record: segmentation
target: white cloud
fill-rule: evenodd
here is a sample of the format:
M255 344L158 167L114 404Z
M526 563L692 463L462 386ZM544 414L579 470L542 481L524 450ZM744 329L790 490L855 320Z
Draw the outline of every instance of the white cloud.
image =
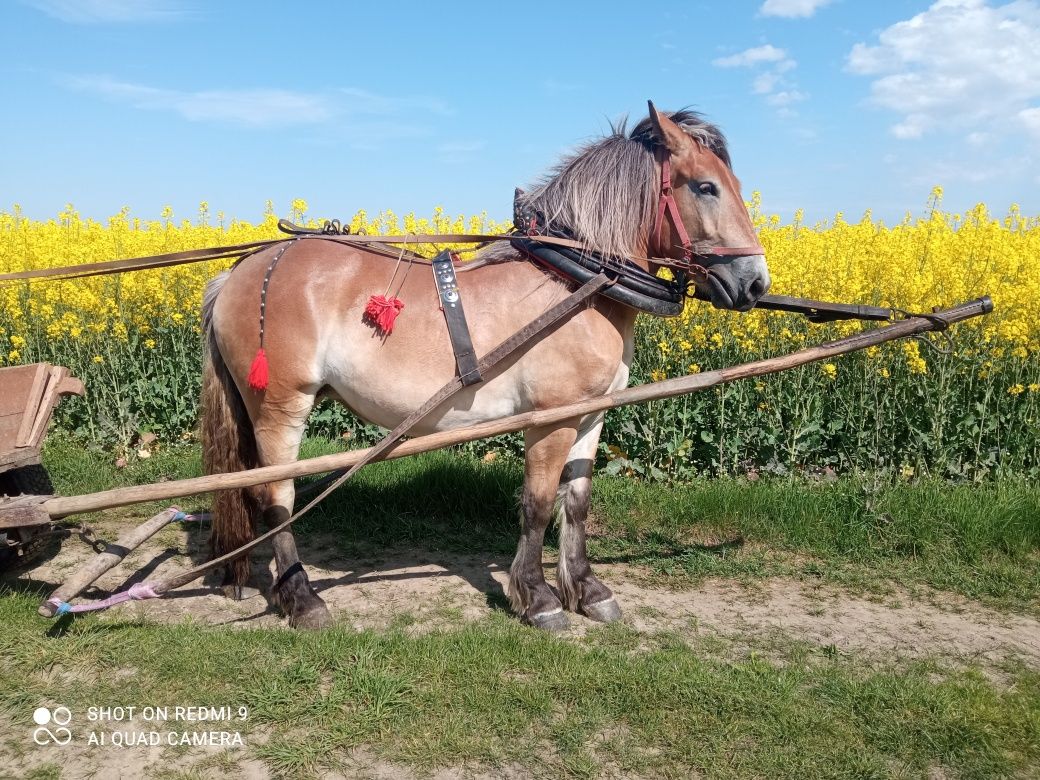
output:
M341 88L318 94L270 88L224 89L193 91L167 89L121 81L104 75L91 75L66 78L62 82L68 87L140 109L174 113L190 121L226 123L254 127L265 127L320 124L335 117L351 119L354 130L364 130L370 118L398 118L419 112L425 114L448 115L452 110L443 101L428 97L393 97L376 94L356 87Z
M366 90L354 87L338 89L339 94L346 96L348 100L344 107L355 113L363 113L379 115L388 115L408 112L426 111L440 115L448 115L453 112L448 105L439 99L419 96L393 97L376 94Z
M1018 118L1028 131L1040 139L1040 107L1035 107L1022 110L1018 114Z
M186 14L186 7L177 0L21 0L26 4L58 20L74 24L85 24L158 22L174 20Z
M767 44L761 46L750 48L739 53L725 57L717 58L712 61L713 65L724 68L735 67L748 67L767 62L783 62L788 60L787 54L785 50Z
M811 16L819 9L829 4L833 0L765 0L758 12L763 16L772 16L788 18L806 18Z
M767 71L758 75L754 80L752 86L752 91L756 94L768 94L772 92L777 85L781 77L776 71Z
M738 53L713 60L712 65L723 68L748 68L756 72L752 85L753 94L765 96L767 103L777 108L782 116L788 117L796 115L790 104L804 100L808 97L798 90L795 83L783 75L794 69L797 63L785 50L768 44L764 44Z
M786 108L796 103L805 101L808 96L804 93L796 89L785 90L774 93L768 96L766 100L769 105Z
M944 129L968 129L995 124L1029 129L1032 125L1031 106L1040 96L1040 7L1035 0L1017 0L1001 6L991 6L984 0L939 0L924 12L882 30L875 45L857 43L848 54L847 67L853 73L875 77L871 87L871 102L902 115L890 130L898 138L911 139Z
M111 100L127 103L141 109L174 112L191 121L211 121L256 126L310 124L323 121L331 117L335 111L331 102L324 96L273 89L213 90L190 92L157 88L120 81L104 76L84 76L68 79L67 84L77 90L94 93Z

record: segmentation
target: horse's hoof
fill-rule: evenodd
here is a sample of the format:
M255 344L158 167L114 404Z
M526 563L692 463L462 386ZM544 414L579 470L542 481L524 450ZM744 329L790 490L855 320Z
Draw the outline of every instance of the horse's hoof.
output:
M616 599L612 598L593 604L582 607L583 614L590 619L598 622L607 623L611 623L621 619L622 613Z
M292 628L310 630L317 630L325 628L332 624L332 617L326 605L322 601L320 603L298 614L293 614L290 618L289 623Z
M567 630L570 626L570 620L564 611L561 608L553 611L540 613L531 616L526 620L531 625L537 628L548 631L555 632Z
M232 600L239 601L247 600L256 596L260 595L260 591L255 588L232 584L224 585L222 589L226 597Z

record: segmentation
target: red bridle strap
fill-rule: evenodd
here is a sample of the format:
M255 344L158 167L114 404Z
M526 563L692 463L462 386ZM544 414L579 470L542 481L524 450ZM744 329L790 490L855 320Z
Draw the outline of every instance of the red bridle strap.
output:
M657 245L661 247L661 232L664 225L666 213L670 216L684 251L684 255L688 260L692 255L692 243L686 230L679 210L673 194L670 169L670 152L665 151L661 164L661 186L655 230Z
M661 248L661 232L663 228L666 214L670 217L683 249L684 261L692 267L701 267L693 262L693 258L708 258L718 256L743 256L764 254L764 248L759 244L741 247L710 247L705 251L695 251L682 219L681 213L675 200L671 181L670 160L671 153L665 149L661 161L661 185L658 208L654 231L656 238L657 246Z

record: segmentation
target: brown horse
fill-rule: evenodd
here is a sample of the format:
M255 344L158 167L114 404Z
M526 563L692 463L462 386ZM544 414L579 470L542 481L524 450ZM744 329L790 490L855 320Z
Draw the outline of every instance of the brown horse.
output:
M246 382L257 349L260 290L277 246L251 256L209 284L202 312L208 345L203 384L205 466L208 474L295 461L308 417L318 395L336 397L364 420L392 428L454 376L456 368L431 272L418 268L407 277L400 298L408 302L390 335L380 336L363 314L369 295L385 289L395 266L383 255L329 241L303 240L286 248L267 289L265 349L271 370L269 386L259 393ZM650 115L626 135L624 126L566 159L523 199L524 207L542 216L548 229L570 235L609 258L680 258L692 250L709 272L696 283L718 308L747 310L769 289L769 276L720 131L691 111L660 115L651 107ZM568 626L565 608L601 621L616 621L621 613L610 589L594 576L586 554L585 522L589 506L590 485L603 413L526 431L521 540L510 572L508 594L513 609L528 623L553 630ZM628 384L636 310L601 296L524 351L495 367L481 383L465 388L413 431L423 434L599 396ZM458 281L478 356L486 352L568 295L575 286L537 267L502 242L465 268ZM290 479L257 489L217 493L212 541L215 554L227 553L254 537L258 519L272 526L292 512L295 485ZM299 562L292 532L287 530L274 537L278 580L270 596L295 626L320 627L331 618ZM555 508L559 531L558 593L546 583L542 563L543 538ZM239 558L228 570L226 583L241 586L248 576L248 561ZM651 262L636 260L651 274L659 269Z

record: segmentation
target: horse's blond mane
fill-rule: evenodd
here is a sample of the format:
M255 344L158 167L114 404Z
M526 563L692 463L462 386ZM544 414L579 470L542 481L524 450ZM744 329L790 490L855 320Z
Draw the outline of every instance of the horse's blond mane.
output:
M613 126L610 135L585 145L563 159L528 192L520 195L520 204L525 211L539 214L549 229L567 234L585 243L607 257L620 258L633 256L639 237L645 234L656 211L659 192L653 150L660 144L650 119L646 117L627 134L626 119ZM672 120L729 166L730 160L726 142L720 130L693 111L682 110L668 115Z

